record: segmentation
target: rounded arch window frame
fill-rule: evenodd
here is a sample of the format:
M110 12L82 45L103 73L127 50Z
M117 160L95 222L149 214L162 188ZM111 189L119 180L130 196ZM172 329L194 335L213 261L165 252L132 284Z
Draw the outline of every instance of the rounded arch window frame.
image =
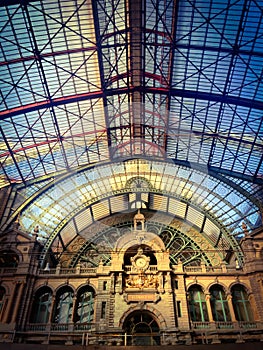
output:
M31 322L34 323L47 323L49 320L50 315L52 311L53 293L53 291L51 287L47 285L42 285L35 291L34 295L34 299L31 311L30 318ZM43 308L45 309L44 314L44 318L40 317L40 315L43 310ZM45 301L41 299L46 295L48 295L48 299Z
M5 249L1 249L0 252L0 257L1 255L6 256L11 255L16 258L17 258L17 261L13 262L12 266L11 266L8 264L3 264L3 266L0 266L0 269L3 268L7 267L12 268L17 268L20 262L24 261L23 260L21 252L15 249L8 249L10 250Z
M231 286L230 290L232 298L232 303L235 315L236 318L238 322L253 322L254 320L253 314L249 298L250 292L248 288L242 283L236 283ZM234 289L238 289L239 287L239 292L241 292L241 299L237 300L234 295ZM244 294L244 292L246 297L245 299ZM242 307L239 306L242 305Z
M53 322L58 323L70 323L72 318L73 309L74 305L73 300L74 294L74 290L72 286L68 285L65 285L61 286L56 290L55 301L52 318ZM66 301L61 299L63 295L65 295ZM63 308L66 313L62 314L63 312ZM65 294L68 293L68 295Z
M188 299L188 303L190 318L192 322L209 322L208 310L207 305L205 293L205 289L200 285L201 284L196 283L189 285L187 289ZM193 292L197 292L198 298L195 298L195 296Z
M215 322L230 322L231 320L231 316L229 306L228 304L227 293L226 289L222 284L218 283L214 283L209 287L210 301L210 302L213 318ZM218 292L218 294L216 295L212 293L214 292Z
M94 288L91 285L87 284L88 285L83 285L79 287L76 293L76 297L74 309L73 314L73 322L79 324L86 323L90 323L94 320L95 314L95 302L96 292ZM87 301L88 300L81 300L82 296L85 296L86 293L90 293L91 299ZM79 319L77 321L78 311L79 309L80 311ZM88 319L84 321L84 316L85 314L87 318Z
M138 308L131 310L130 311L124 320L122 324L122 327L127 334L130 335L135 336L139 334L143 334L145 336L149 337L151 342L151 345L154 345L153 342L154 337L157 337L157 342L160 342L160 338L159 340L161 328L158 318L152 311L145 308L144 309ZM136 326L143 324L147 326L147 328L151 331L148 333L140 332L136 331ZM126 328L125 329L126 324L131 324L129 320L136 317L140 317L141 319L133 325L130 329ZM157 326L155 330L151 325L151 323L153 323ZM150 321L148 317L148 323L146 317L150 316L151 320ZM145 321L144 319L145 316ZM156 344L159 345L161 344Z

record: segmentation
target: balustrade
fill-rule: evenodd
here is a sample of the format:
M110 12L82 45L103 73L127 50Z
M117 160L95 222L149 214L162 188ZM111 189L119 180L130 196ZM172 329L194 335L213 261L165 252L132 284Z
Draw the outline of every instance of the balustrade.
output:
M26 331L35 332L48 332L46 331L55 332L65 332L72 331L81 332L89 330L91 330L94 325L93 323L50 323L52 324L46 323L28 323L25 328Z
M40 269L39 272L40 275L53 275L51 274L63 275L90 274L94 274L98 271L96 267L79 268L63 268L58 268ZM217 267L209 266L205 266L203 270L201 266L183 266L183 272L190 273L196 273L200 274L208 272L209 273L213 273L220 274L225 272L221 266ZM1 269L0 272L4 274L11 273L15 273L17 269L9 268L7 269ZM151 272L158 272L158 265L150 265L148 269ZM130 273L132 270L132 265L125 265L124 269L126 273ZM227 268L227 272L232 272L236 269L232 268ZM177 272L177 265L173 265L173 270Z
M0 268L0 275L7 274L15 274L17 272L17 268L9 267L2 267L4 268Z
M86 274L95 274L97 270L97 268L82 268L79 270L76 268L62 268L58 269L54 268L49 268L51 269L43 269L39 270L39 275L67 275Z

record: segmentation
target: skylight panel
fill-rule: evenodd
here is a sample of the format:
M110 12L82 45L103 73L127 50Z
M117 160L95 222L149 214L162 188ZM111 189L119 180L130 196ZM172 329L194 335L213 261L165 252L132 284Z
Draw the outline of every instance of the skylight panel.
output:
M92 207L92 211L94 220L98 220L105 216L109 215L110 212L108 200L104 200L100 202L93 205ZM118 208L115 209L118 211Z
M128 202L126 196L122 195L120 196L111 197L110 200L111 211L115 213L118 212L124 212L122 211L128 210Z
M91 214L90 209L85 209L85 210L81 212L77 215L75 217L75 221L77 228L78 232L80 232L90 225L92 224L92 218ZM85 236L86 238L86 235Z
M68 222L66 227L62 229L61 233L61 237L64 244L67 245L76 235L77 234L75 224L73 220L72 220ZM56 249L55 245L54 248Z

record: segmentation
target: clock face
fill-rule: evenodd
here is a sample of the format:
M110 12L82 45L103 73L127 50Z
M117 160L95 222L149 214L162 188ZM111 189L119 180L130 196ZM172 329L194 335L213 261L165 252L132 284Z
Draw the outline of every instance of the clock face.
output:
M140 258L137 258L135 262L137 267L143 268L143 266L144 268L146 264L146 260L142 257L138 257Z

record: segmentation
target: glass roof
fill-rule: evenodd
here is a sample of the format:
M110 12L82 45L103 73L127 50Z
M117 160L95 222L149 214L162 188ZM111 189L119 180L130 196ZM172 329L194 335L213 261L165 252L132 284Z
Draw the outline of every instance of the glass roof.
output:
M263 4L261 0L248 1L242 0L192 0L136 0L127 2L123 0L53 0L37 1L2 0L0 6L0 188L11 186L15 195L11 196L0 227L4 229L21 212L23 227L30 232L35 224L46 229L41 233L46 237L55 237L66 224L63 216L70 220L83 209L77 199L81 196L85 199L83 205L87 207L88 194L94 193L94 202L106 193L111 196L109 188L115 183L117 191L124 187L131 176L123 166L123 160L150 158L158 169L159 183L153 183L151 171L143 174L157 192L162 193L169 183L167 206L177 176L183 188L173 189L175 197L200 208L200 212L228 235L241 236L240 224L243 220L251 230L259 225L263 199L263 67ZM89 166L95 166L98 178L88 189L89 177L95 175ZM105 215L110 215L111 206L109 201L105 208ZM73 236L81 231L75 225ZM123 206L126 199L119 199ZM57 185L51 190L54 180ZM106 182L107 170L110 174Z

